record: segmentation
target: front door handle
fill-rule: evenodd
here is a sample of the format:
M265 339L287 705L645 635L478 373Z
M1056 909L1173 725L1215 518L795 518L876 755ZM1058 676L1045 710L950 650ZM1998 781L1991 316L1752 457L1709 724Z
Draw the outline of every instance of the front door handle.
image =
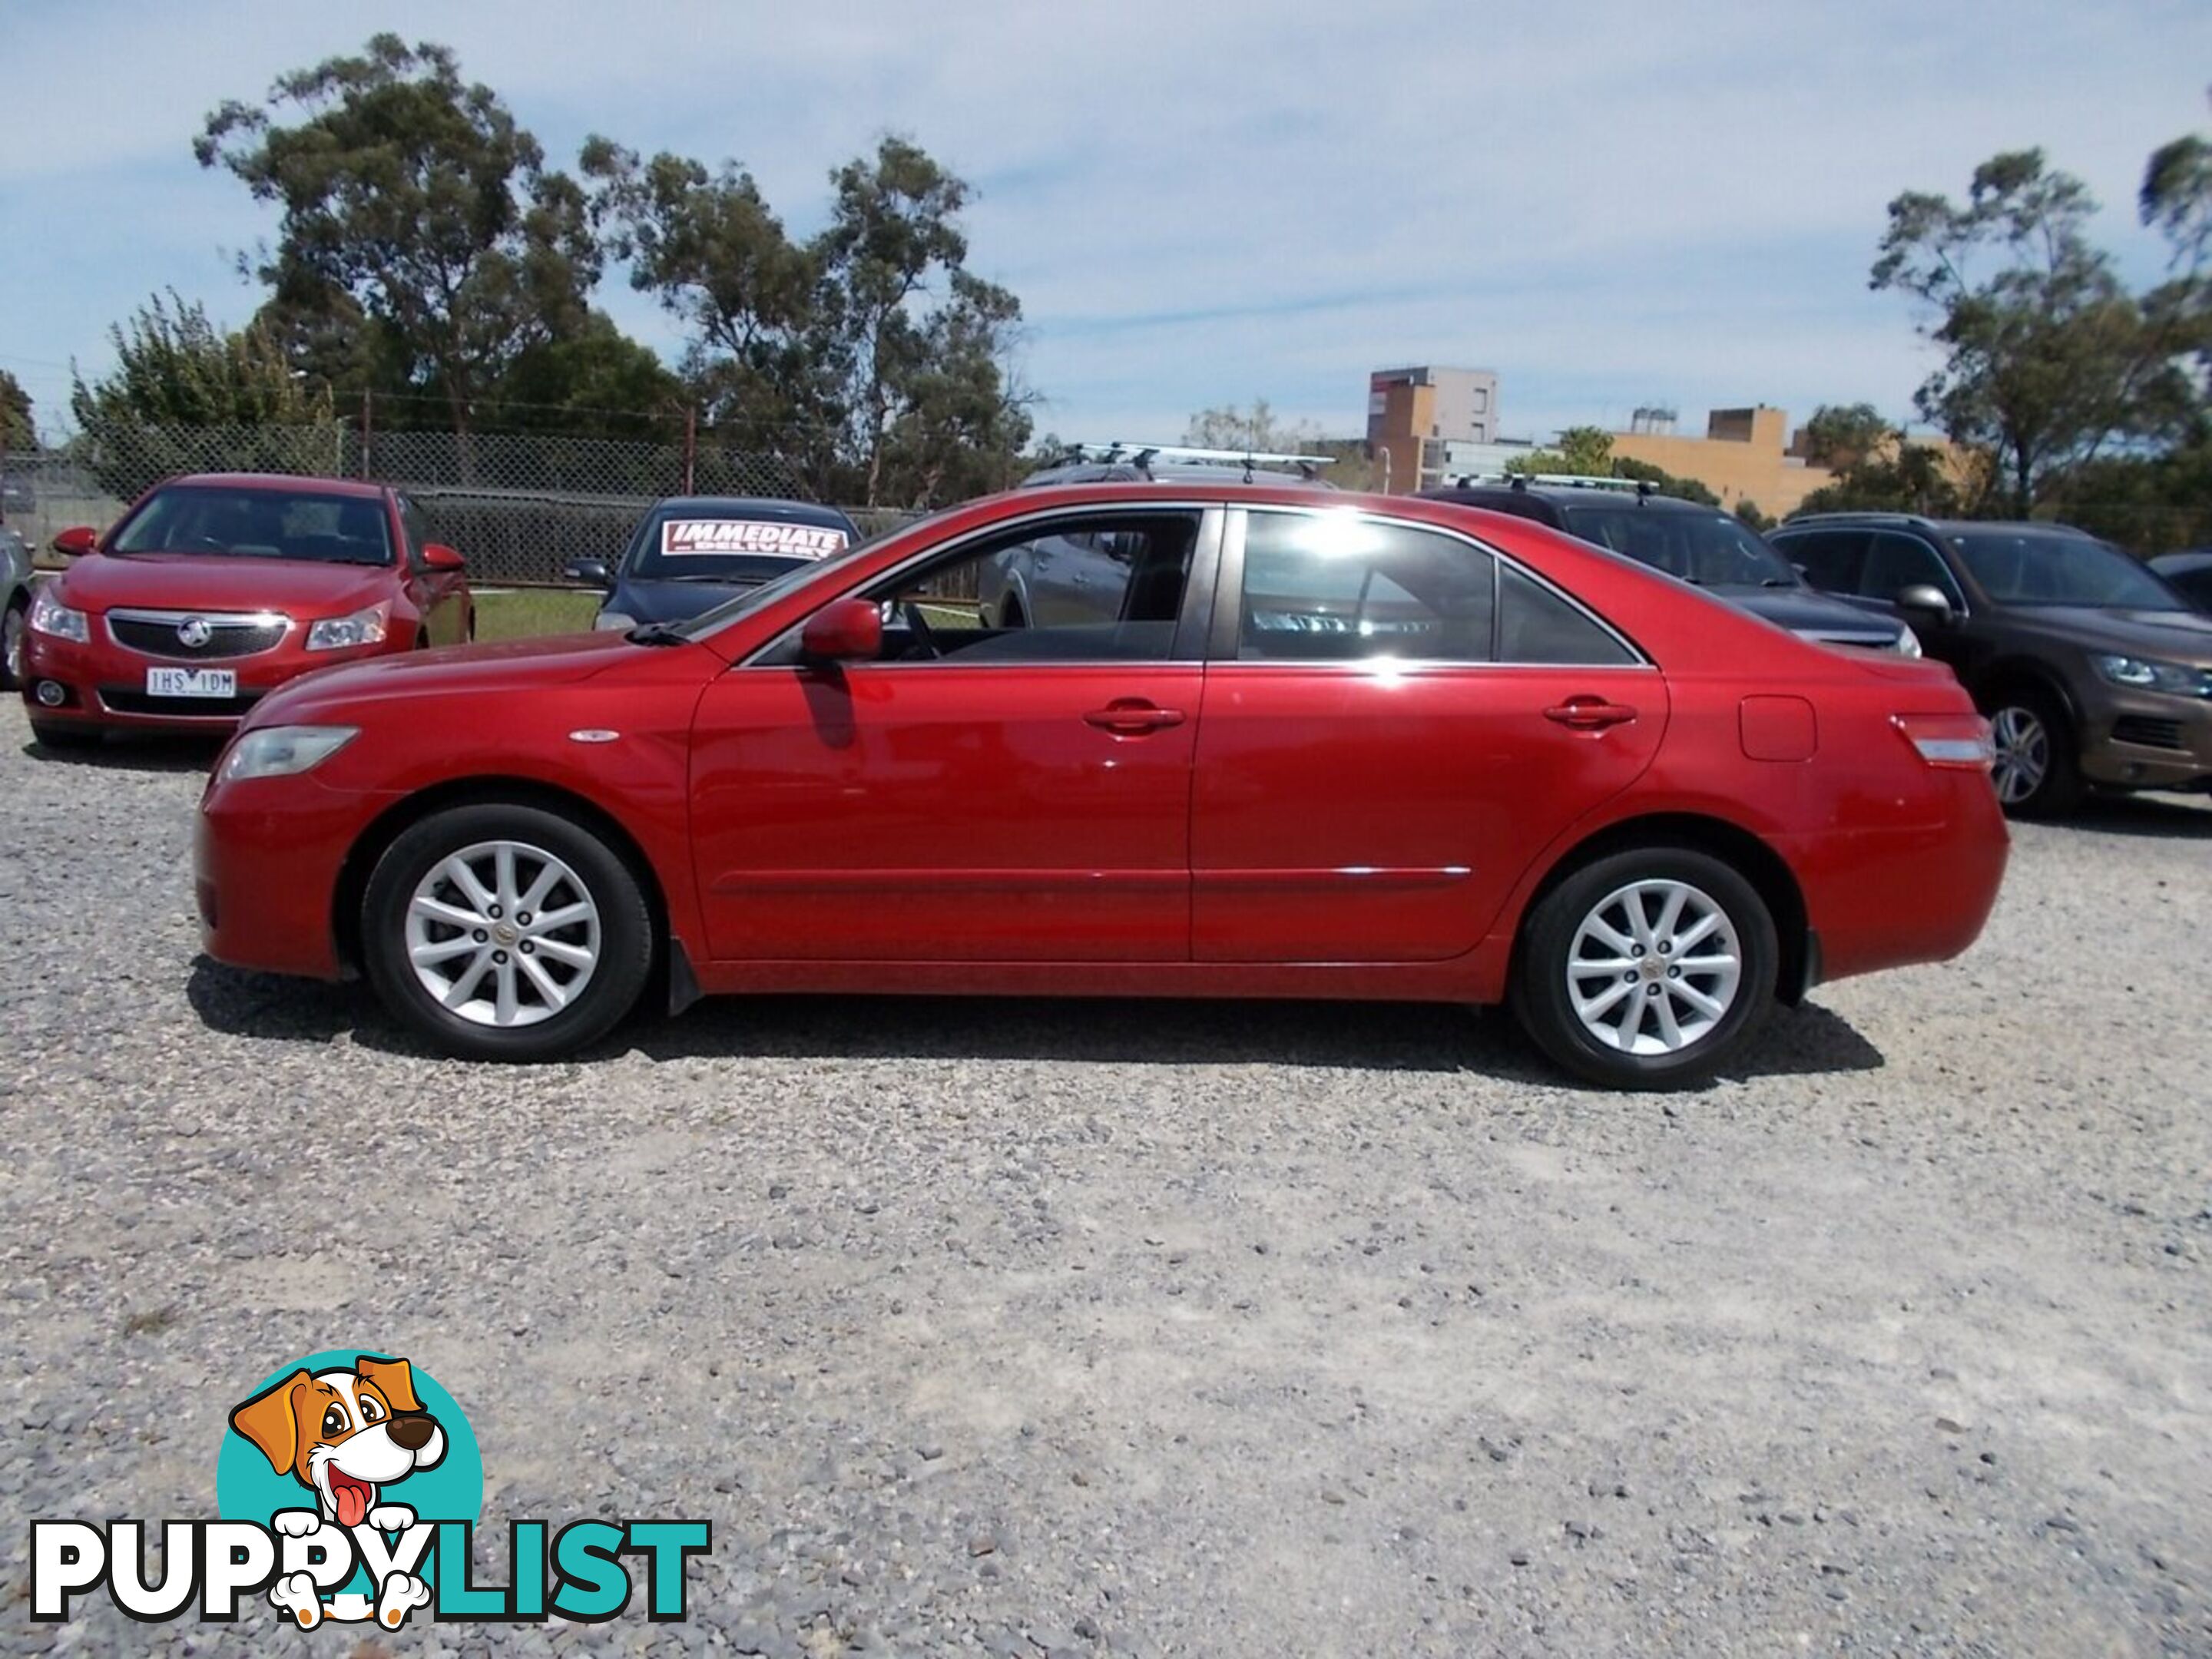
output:
M1636 720L1638 712L1634 708L1613 702L1597 696L1577 696L1543 711L1546 719L1574 730L1595 732Z
M1160 708L1141 698L1116 699L1104 708L1089 712L1084 717L1086 723L1117 736L1139 736L1182 725L1186 717L1182 710Z

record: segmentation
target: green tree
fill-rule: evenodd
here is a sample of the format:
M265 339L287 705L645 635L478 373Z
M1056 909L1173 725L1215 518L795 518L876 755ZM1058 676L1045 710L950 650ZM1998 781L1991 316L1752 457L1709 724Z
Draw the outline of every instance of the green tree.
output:
M1746 497L1739 501L1734 511L1734 516L1750 530L1762 533L1774 527L1778 521L1766 515L1752 499Z
M1923 333L1946 356L1916 394L1919 411L1961 445L1988 449L1996 456L2010 513L2025 517L2053 479L2094 458L2110 444L2151 434L2172 424L2185 401L2185 386L2174 365L2172 342L2119 283L2107 255L2087 242L2085 228L2096 205L2079 180L2047 168L2040 150L2000 154L1977 168L1963 206L1938 195L1909 191L1893 199L1870 282L1875 289L1901 291L1921 304Z
M1650 484L1656 493L1692 501L1717 509L1722 505L1719 496L1701 481L1672 474L1653 464L1625 457L1612 463L1612 476Z
M453 431L468 432L471 409L526 349L583 327L601 258L580 187L564 173L544 167L542 149L487 86L465 82L449 49L380 33L360 56L336 58L279 78L261 106L228 100L210 116L193 149L203 167L225 168L281 213L277 244L257 270L295 335L320 325L325 344L363 330L371 337L347 368L356 374L379 362L412 390L441 398Z
M1960 517L1970 506L1951 475L1944 452L1929 444L1901 442L1893 449L1863 459L1844 471L1836 482L1812 493L1800 504L1799 512L1850 511L1908 512L1936 518Z
M1182 442L1191 447L1255 453L1307 453L1322 441L1319 428L1307 421L1283 422L1278 418L1267 399L1255 398L1249 410L1232 404L1200 410L1188 421Z
M1864 402L1846 405L1820 404L1801 431L1801 453L1807 462L1840 472L1878 456L1898 441L1899 434L1872 404Z
M1561 430L1554 447L1534 450L1505 462L1507 472L1534 475L1542 473L1565 474L1584 477L1615 477L1612 435L1600 427L1579 426Z
M0 368L0 451L23 451L37 447L33 399L11 372Z

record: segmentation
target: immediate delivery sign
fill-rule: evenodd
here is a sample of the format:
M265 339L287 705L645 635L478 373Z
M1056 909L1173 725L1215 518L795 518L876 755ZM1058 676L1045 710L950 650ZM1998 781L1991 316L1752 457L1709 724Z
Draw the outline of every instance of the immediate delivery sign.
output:
M848 542L844 531L829 526L770 521L672 519L663 523L660 550L665 556L722 555L766 555L811 560L825 558L842 550Z

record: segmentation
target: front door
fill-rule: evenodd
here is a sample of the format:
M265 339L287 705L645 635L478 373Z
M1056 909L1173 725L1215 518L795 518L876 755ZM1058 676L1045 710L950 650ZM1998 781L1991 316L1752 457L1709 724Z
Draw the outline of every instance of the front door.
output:
M1034 520L907 568L864 592L886 607L885 645L878 660L827 667L800 663L790 641L720 676L701 701L692 744L692 836L712 954L719 959L1172 961L1188 957L1190 774L1204 671L1201 642L1182 616L1187 597L1210 590L1220 514L1154 508L1061 512L1048 520L1054 534L1127 536L1133 544L1106 619L988 628L975 596L983 562L1040 535Z
M1651 761L1668 715L1663 680L1606 626L1551 587L1455 534L1337 511L1255 511L1228 527L1223 586L1237 608L1217 624L1200 724L1193 815L1194 956L1200 961L1320 962L1441 960L1480 943L1529 862L1565 826L1629 785Z

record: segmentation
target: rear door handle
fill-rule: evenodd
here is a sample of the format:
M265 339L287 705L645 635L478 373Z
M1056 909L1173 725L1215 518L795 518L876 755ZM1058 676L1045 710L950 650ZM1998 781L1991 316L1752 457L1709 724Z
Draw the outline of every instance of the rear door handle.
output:
M1638 714L1635 708L1615 703L1597 696L1577 696L1542 711L1546 718L1571 729L1594 732L1634 720Z
M1138 736L1182 725L1186 717L1182 710L1160 708L1141 698L1116 699L1106 707L1089 712L1083 717L1088 724L1117 736Z

